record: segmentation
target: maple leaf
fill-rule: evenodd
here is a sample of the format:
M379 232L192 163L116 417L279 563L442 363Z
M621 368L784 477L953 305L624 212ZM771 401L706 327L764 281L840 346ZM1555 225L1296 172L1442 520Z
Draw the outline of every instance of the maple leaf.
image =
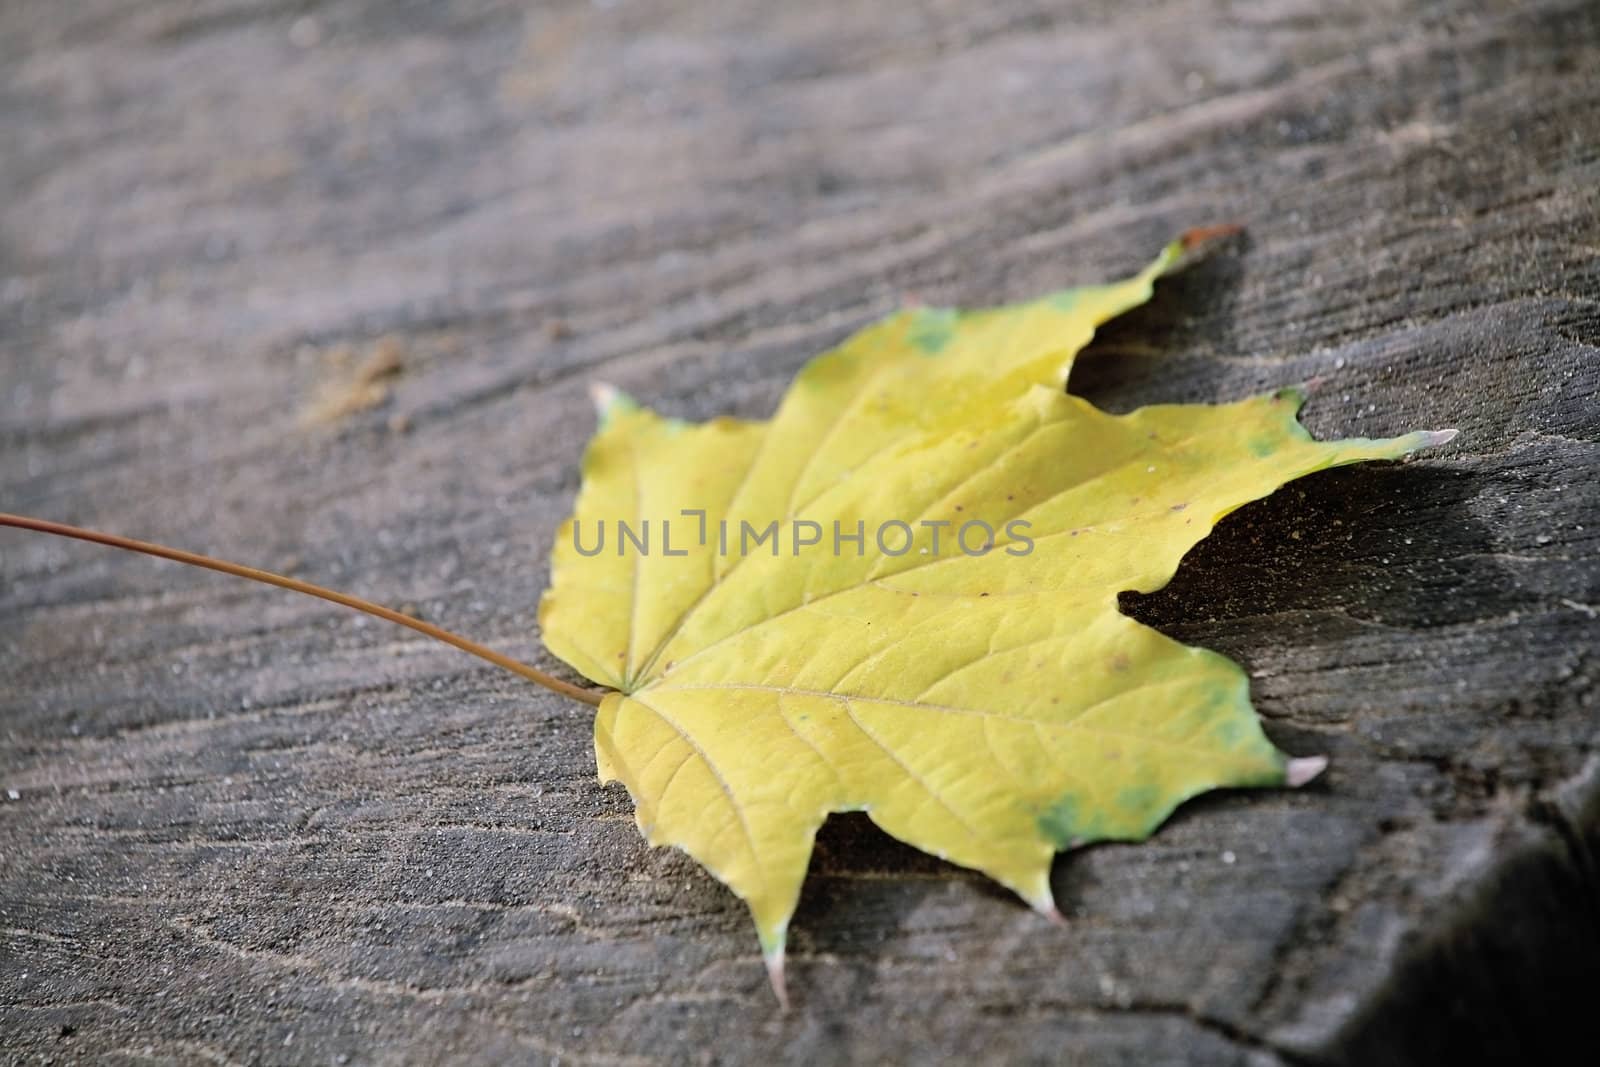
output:
M867 328L804 367L769 422L719 418L697 425L653 414L611 388L597 391L602 425L586 451L575 514L560 530L540 616L546 647L588 678L609 688L594 723L600 779L625 784L648 842L681 847L748 903L779 996L785 939L818 828L828 813L861 810L894 838L997 879L1044 914L1056 916L1048 875L1055 852L1091 841L1144 839L1184 800L1214 787L1296 785L1322 769L1322 759L1288 760L1262 734L1241 668L1218 654L1180 644L1118 612L1117 593L1162 588L1186 552L1232 510L1314 470L1393 457L1448 440L1454 431L1317 443L1298 423L1294 389L1223 405L1158 405L1115 416L1063 391L1074 357L1102 322L1149 299L1155 279L1178 263L1190 241L1176 241L1136 277L992 310L907 309Z

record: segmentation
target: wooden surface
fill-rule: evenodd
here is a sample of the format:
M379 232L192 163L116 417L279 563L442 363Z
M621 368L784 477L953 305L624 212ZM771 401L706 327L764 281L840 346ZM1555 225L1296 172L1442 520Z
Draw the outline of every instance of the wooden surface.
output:
M1600 490L1600 6L1586 0L1436 4L1221 0L1211 3L676 4L221 0L19 2L0 8L0 507L216 552L383 599L542 663L534 614L554 527L570 506L597 378L680 415L766 415L804 359L907 298L976 305L1128 272L1184 227L1242 219L1250 230L1098 339L1073 385L1104 406L1230 398L1312 378L1307 424L1324 436L1459 426L1458 442L1419 461L1323 473L1231 516L1163 593L1127 605L1138 617L1245 663L1270 734L1294 754L1330 753L1333 768L1313 789L1214 796L1189 805L1149 843L1064 855L1054 876L1069 924L1053 929L989 882L910 851L853 816L826 826L791 938L792 1013L775 1012L744 907L681 854L646 850L621 789L595 784L589 711L420 638L298 597L87 546L0 530L0 1048L17 1062L740 1062L1405 1063L1489 1050L1547 1063L1558 1037L1593 1039L1600 954ZM400 371L348 392L375 351Z

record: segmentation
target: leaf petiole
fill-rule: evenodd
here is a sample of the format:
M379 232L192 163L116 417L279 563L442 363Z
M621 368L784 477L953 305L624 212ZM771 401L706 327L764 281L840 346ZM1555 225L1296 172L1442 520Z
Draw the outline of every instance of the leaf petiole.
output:
M457 634L373 602L279 574L157 544L36 518L0 513L0 525L80 540L145 554L250 580L319 598L403 626L450 645L538 684L552 691L592 706L599 706L605 693L575 685Z

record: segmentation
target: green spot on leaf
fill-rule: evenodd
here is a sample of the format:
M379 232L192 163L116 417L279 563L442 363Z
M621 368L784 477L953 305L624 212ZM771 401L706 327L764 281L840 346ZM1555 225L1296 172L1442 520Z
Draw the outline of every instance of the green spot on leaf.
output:
M1157 806L1161 799L1161 789L1153 783L1144 783L1138 785L1128 786L1118 791L1115 802L1125 815L1135 817L1144 814Z
M1041 835L1059 849L1067 848L1079 840L1092 836L1081 823L1081 815L1077 801L1073 796L1068 795L1060 798L1037 818L1037 826Z
M923 308L916 311L908 329L908 338L915 347L925 354L936 355L946 347L954 335L960 312L955 309L943 309Z

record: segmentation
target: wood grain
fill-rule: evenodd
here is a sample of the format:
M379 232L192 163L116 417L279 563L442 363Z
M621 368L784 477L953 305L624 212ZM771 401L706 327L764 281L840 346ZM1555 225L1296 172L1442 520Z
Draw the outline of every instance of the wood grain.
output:
M1068 926L1052 929L990 883L899 846L856 817L826 826L791 939L794 1012L775 1012L743 907L682 855L646 849L621 790L595 784L588 711L414 636L297 597L94 548L7 533L0 542L0 1014L0 1049L17 1062L443 1063L920 1062L942 1058L1051 1063L1423 1063L1484 1051L1550 1063L1561 1038L1593 1039L1600 949L1600 407L1600 9L1590 2L1355 2L780 4L87 0L0 7L0 507L224 555L397 604L546 666L534 618L552 533L571 505L592 380L610 380L671 413L766 416L803 360L905 299L978 305L1119 274L1188 226L1243 220L1249 231L1098 338L1073 387L1113 410L1315 382L1306 422L1325 437L1459 426L1460 439L1427 459L1316 475L1230 517L1161 594L1127 600L1137 617L1244 662L1271 735L1294 754L1329 753L1333 769L1308 791L1218 795L1189 805L1148 844L1064 855L1054 871ZM398 365L330 423L305 414L377 357Z

